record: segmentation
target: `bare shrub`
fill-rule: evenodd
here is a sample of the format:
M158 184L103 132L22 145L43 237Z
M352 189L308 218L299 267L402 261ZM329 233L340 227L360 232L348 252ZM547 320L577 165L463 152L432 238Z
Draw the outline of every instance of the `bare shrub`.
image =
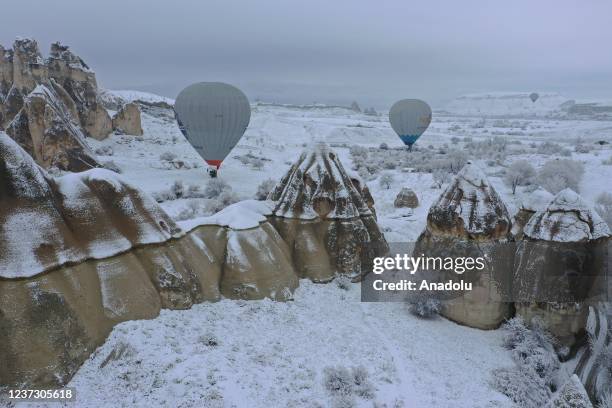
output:
M392 173L385 173L380 176L379 180L379 184L381 188L385 188L388 190L391 186L395 179Z
M504 179L505 183L512 188L512 194L515 194L517 186L524 186L532 184L534 180L536 175L536 171L532 165L526 160L517 160L510 165L507 170Z
M424 319L431 319L435 317L441 312L442 306L440 300L425 294L419 295L409 300L408 307L411 314L417 317Z
M570 188L579 193L579 186L584 173L584 166L580 162L568 159L558 159L556 160L551 160L545 163L538 173L537 180L540 185L551 193L555 194L566 188Z
M175 160L177 157L178 156L174 153L169 151L166 151L160 155L160 160L165 161L171 162Z
M276 181L272 178L268 178L260 183L255 194L255 199L261 201L266 200L272 190L275 186L276 185Z

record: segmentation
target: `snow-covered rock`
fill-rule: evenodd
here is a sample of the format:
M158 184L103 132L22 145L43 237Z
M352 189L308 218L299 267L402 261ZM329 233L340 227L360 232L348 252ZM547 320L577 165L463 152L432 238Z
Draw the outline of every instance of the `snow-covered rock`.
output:
M52 79L48 87L40 84L24 98L22 109L7 126L7 133L25 149L39 164L45 168L53 167L68 171L82 171L99 166L93 153L85 141L85 137L77 123L76 111L74 105L70 105L71 99Z
M434 204L430 208L427 220L427 229L437 235L446 235L471 239L478 239L482 238L486 240L502 238L506 237L511 224L508 210L482 170L476 164L468 162L456 176Z
M19 38L14 42L12 51L2 50L0 61L0 94L7 95L0 99L0 126L5 127L16 116L23 106L25 97L39 85L43 85L61 95L64 103L68 105L68 109L73 110L78 114L76 120L86 135L102 140L112 132L112 123L107 111L102 105L99 97L95 74L82 59L71 52L68 47L59 43L52 44L48 60L44 59L35 40L27 38Z
M141 123L141 114L140 109L136 103L131 102L122 106L117 113L113 116L112 121L113 129L126 134L139 136L143 134L143 131Z
M551 193L539 186L536 190L526 193L521 199L518 213L514 217L512 225L512 234L515 239L520 239L523 234L523 229L525 226L536 212L544 210L546 207L554 197Z
M567 188L558 193L548 205L534 216L525 227L525 235L532 239L559 242L585 242L610 236L610 231L605 221L573 190Z
M249 201L195 224L189 234L182 231L154 200L113 172L99 168L54 178L43 169L13 140L0 132L0 328L0 361L0 384L56 385L65 383L98 345L102 343L114 325L125 320L154 318L162 308L184 309L203 301L218 301L222 295L230 298L288 300L298 285L298 277L293 267L291 251L281 236L266 219L246 219L252 214L270 212L263 202ZM54 323L41 325L41 321Z
M467 271L460 276L453 271L425 271L428 280L444 282L462 280L473 285L472 291L446 293L443 299L442 315L452 320L468 326L484 329L496 328L511 315L510 305L507 301L507 291L505 279L510 276L512 269L512 248L509 244L511 220L506 207L482 170L475 164L468 162L430 208L425 229L416 242L413 253L415 257L423 256L447 258L484 258L486 261L484 269Z
M522 239L518 244L514 263L513 284L513 296L516 301L516 310L527 322L536 316L543 321L550 332L555 335L561 344L572 347L583 335L588 312L588 303L606 294L607 287L605 279L608 272L607 259L607 243L610 238L610 231L607 225L591 207L576 193L568 188L560 192L541 210L535 213L524 228Z
M275 202L270 220L290 247L300 277L306 277L316 281L329 281L338 273L349 275L352 279L359 279L370 270L374 257L384 255L388 250L388 245L376 222L372 199L365 185L357 179L349 176L335 153L325 143L317 143L302 154L270 194L270 199Z
M418 198L416 194L412 189L408 188L401 188L403 189L399 192L394 201L394 207L397 208L407 207L408 208L414 208L418 207L419 203Z

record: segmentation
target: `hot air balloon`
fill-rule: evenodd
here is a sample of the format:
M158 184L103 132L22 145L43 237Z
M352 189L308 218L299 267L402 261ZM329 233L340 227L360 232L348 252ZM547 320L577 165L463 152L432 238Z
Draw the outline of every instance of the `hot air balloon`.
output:
M242 137L249 123L251 113L249 101L242 91L233 86L224 83L212 82L202 82L188 86L180 92L176 99L174 108L177 121L180 129L189 142L206 162L218 170L222 162ZM217 171L213 171L211 175L215 176Z
M404 99L395 103L391 108L389 112L389 120L393 129L404 143L411 149L416 140L425 132L431 122L432 116L432 111L428 104L423 101L415 99Z
M534 104L539 97L539 94L535 92L534 92L530 94L529 97Z

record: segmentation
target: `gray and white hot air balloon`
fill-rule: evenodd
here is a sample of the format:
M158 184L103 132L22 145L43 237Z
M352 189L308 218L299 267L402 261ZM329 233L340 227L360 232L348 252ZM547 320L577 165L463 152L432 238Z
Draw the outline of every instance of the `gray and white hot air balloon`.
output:
M535 103L539 97L539 94L535 92L534 92L530 94L529 97L533 103Z
M190 85L181 91L176 99L174 107L175 113L180 129L190 143L205 161L210 165L219 168L222 162L244 134L250 121L251 111L249 101L242 91L231 85L217 82L203 82Z
M393 129L404 143L411 148L416 141L425 131L431 122L432 117L432 113L431 109L427 103L421 100L415 99L404 99L395 103L391 108L389 112L389 120Z

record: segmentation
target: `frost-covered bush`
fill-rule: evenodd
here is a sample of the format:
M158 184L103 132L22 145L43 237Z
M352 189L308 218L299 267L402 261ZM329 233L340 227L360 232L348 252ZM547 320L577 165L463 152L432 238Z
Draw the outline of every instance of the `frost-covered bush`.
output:
M113 161L108 161L102 164L104 168L114 172L120 174L122 173L122 169Z
M465 165L468 161L468 157L466 153L460 150L451 150L448 154L448 164L450 172L454 174L458 173Z
M231 188L226 182L219 178L210 179L205 188L203 194L204 198L208 198L210 199L215 198L220 196L223 192L232 190Z
M433 183L432 187L440 189L443 185L451 181L451 176L447 171L443 170L436 170L432 173L433 179Z
M516 367L497 369L494 373L492 383L493 387L507 396L521 407L538 407L547 402L550 397L556 374L560 366L559 360L554 349L554 340L539 321L534 318L530 329L521 317L512 318L503 326L504 334L504 346L509 349L516 364Z
M268 196L276 184L275 180L271 178L268 178L260 183L257 188L257 190L255 194L255 199L258 200L262 200L260 201L266 200Z
M356 157L360 157L364 159L367 159L368 155L368 151L365 147L357 145L352 145L349 149L349 153L354 160Z
M610 391L604 392L599 398L597 408L612 408L612 390Z
M417 317L424 319L430 319L436 317L440 312L442 308L442 305L439 299L426 295L420 295L413 298L409 300L408 307L411 314Z
M537 146L536 150L538 154L547 155L563 155L564 151L568 151L564 147L557 143L549 141L545 141ZM571 156L571 151L570 154Z
M200 210L200 205L195 201L189 201L185 207L174 217L176 221L181 221L195 218L201 215Z
M156 192L152 194L154 199L158 202L162 202L174 200L182 198L204 198L204 194L197 185L192 185L185 187L184 183L180 180L176 180L170 188Z
M592 147L590 145L584 144L578 144L574 146L574 151L578 153L589 153L592 151Z
M518 186L524 186L532 184L534 180L536 175L536 171L534 167L526 160L517 160L510 165L507 170L504 178L504 182L512 189L512 193L515 194L516 188Z
M166 151L160 155L160 160L169 162L174 161L177 157L178 156L174 153L169 151Z
M612 156L609 157L609 158L602 161L602 164L605 165L612 165Z
M459 143L460 139L460 138L456 136L452 136L454 137L451 137L451 143L456 145L457 144Z
M383 142L383 143L380 144L379 149L384 150L388 150L388 146L387 144Z
M344 397L348 397L357 396L366 399L372 399L374 396L374 388L369 379L369 375L367 370L364 366L359 366L349 369L340 365L335 367L325 367L323 374L323 385L333 398Z
M538 173L537 180L540 185L551 193L555 194L566 188L570 188L579 193L579 188L584 172L584 166L580 162L569 159L558 159L556 160L551 160L545 163Z
M114 155L114 151L112 147L110 146L104 146L100 147L95 150L95 154L101 156L110 156Z
M604 192L599 195L596 200L595 210L606 222L612 229L612 193Z
M542 379L531 368L515 367L510 368L500 368L493 371L493 378L491 382L492 387L509 398L521 408L539 408L544 406L550 399L551 393Z
M334 280L334 282L339 289L345 290L349 290L351 284L351 280L348 276L344 275L338 275Z
M238 196L230 190L225 190L220 193L217 197L210 200L206 205L206 211L212 214L220 211L226 207L239 201Z
M386 173L382 174L379 179L379 185L381 188L390 189L391 186L395 179L392 173Z

